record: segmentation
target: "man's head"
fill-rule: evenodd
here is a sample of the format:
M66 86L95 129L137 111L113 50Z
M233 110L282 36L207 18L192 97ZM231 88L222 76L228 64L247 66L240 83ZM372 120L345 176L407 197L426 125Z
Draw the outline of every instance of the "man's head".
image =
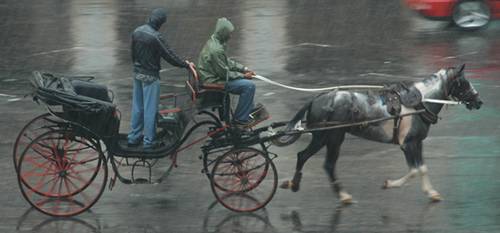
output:
M160 30L158 29L166 22L167 14L166 10L162 8L157 8L153 10L149 18L148 19L147 23L156 30Z
M221 42L224 43L228 41L232 32L234 31L234 27L233 25L228 19L224 18L219 18L217 21L215 30L214 34L217 39Z

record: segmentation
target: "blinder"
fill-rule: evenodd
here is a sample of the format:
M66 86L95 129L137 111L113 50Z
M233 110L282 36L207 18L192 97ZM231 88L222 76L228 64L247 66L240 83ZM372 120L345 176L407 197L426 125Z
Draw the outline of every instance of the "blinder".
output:
M472 88L471 87L469 83L463 84L461 82L460 78L454 78L450 84L449 93L446 95L449 97L454 98L460 101L464 102L469 103L473 101L478 97L479 93Z

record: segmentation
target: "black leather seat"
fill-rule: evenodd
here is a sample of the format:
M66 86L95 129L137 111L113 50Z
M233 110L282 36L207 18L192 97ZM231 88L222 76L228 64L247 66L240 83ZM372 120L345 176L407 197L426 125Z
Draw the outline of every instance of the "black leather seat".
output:
M77 95L81 95L92 98L107 102L112 102L108 94L108 88L104 85L99 84L91 82L84 81L76 79L70 81L73 87L75 92Z

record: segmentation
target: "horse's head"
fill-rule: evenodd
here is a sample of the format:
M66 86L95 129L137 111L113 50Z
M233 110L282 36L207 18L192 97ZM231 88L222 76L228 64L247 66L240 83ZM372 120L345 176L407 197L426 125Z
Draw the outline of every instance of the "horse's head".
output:
M483 103L479 97L479 93L475 89L471 83L465 78L464 71L465 63L458 68L455 67L449 68L447 72L448 76L448 96L459 101L464 102L469 110L475 109L479 109Z

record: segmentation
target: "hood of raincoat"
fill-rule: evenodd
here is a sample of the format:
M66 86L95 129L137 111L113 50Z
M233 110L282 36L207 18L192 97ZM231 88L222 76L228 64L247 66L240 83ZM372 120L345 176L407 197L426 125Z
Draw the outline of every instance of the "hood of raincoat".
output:
M214 33L214 37L222 43L224 43L228 41L230 37L230 34L234 31L234 27L232 23L226 18L220 18L217 20L216 27Z
M154 28L155 30L159 30L160 27L166 22L167 14L166 10L162 8L156 8L158 9L154 9L151 14L147 21L147 24Z
M198 73L203 83L217 83L221 84L231 80L241 79L245 70L245 66L233 60L226 55L226 42L230 39L230 34L234 31L234 27L230 21L225 18L221 18L217 20L214 33L206 43L199 55L197 67Z

